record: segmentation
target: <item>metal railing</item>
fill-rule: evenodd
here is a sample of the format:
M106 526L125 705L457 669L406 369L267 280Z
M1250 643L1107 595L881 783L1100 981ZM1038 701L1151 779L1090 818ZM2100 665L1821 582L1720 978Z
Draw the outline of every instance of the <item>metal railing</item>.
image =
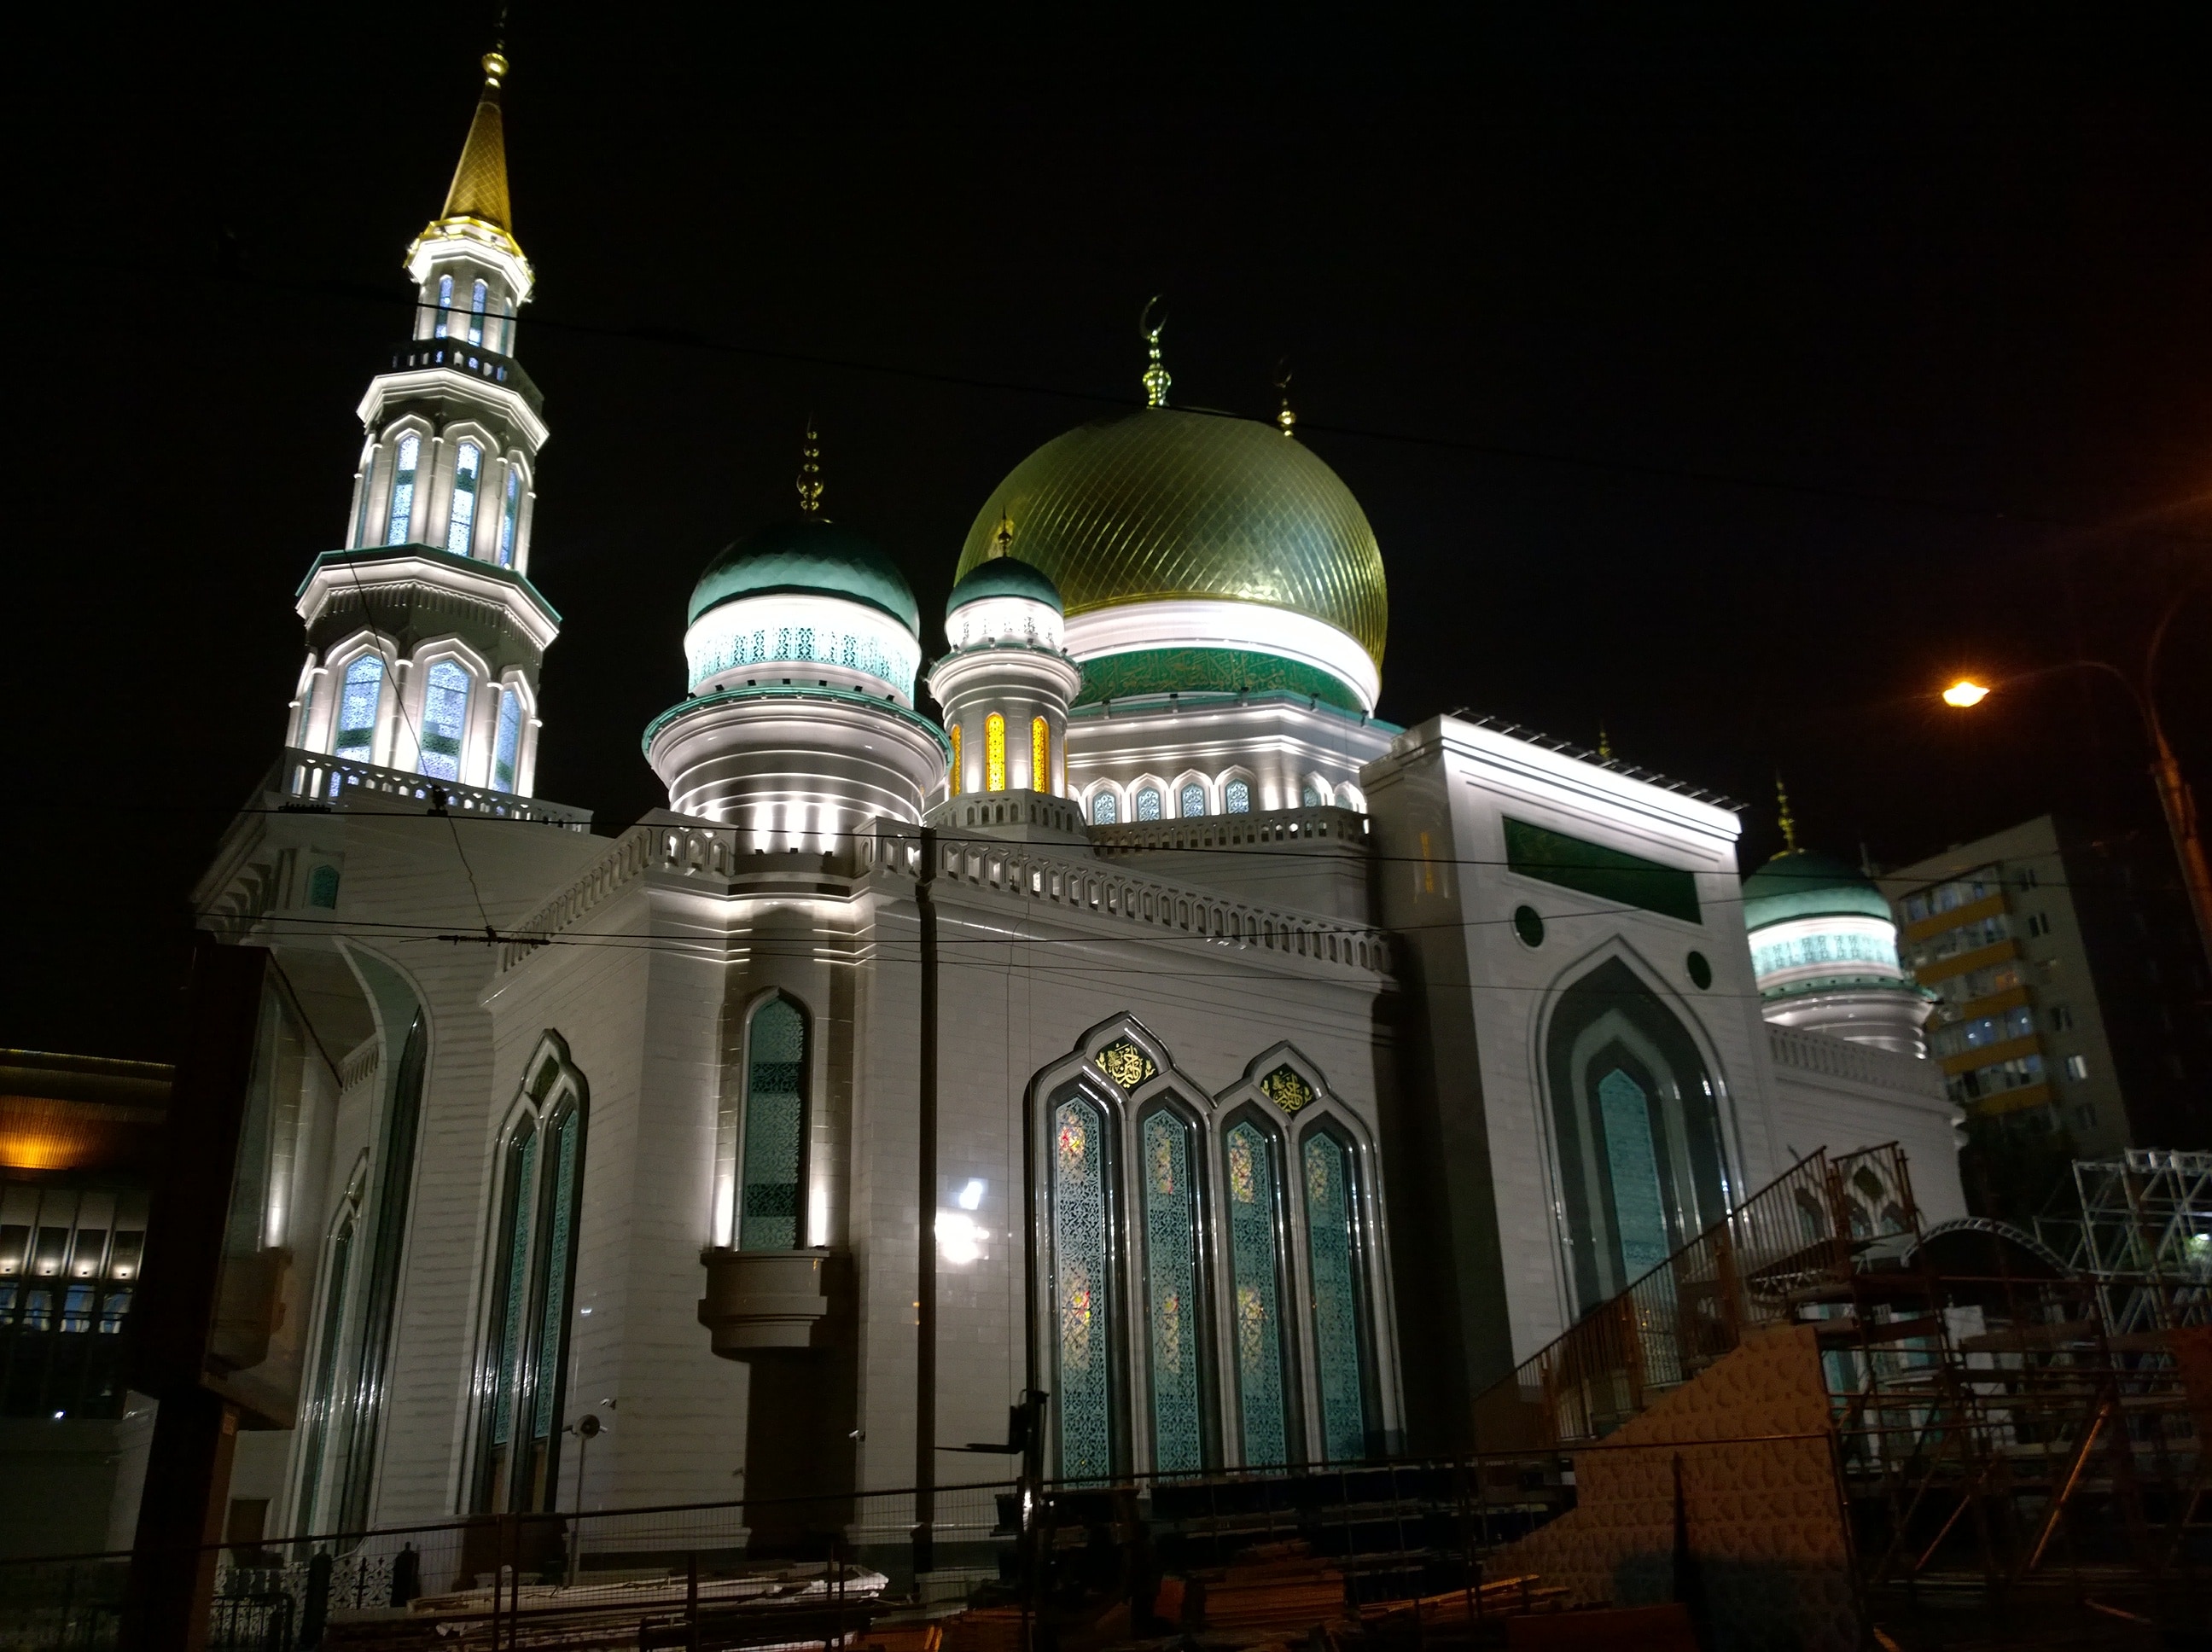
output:
M520 395L534 413L543 414L543 394L526 371L514 358L467 342L465 337L447 337L414 339L391 348L388 371L399 372L439 368L459 373L510 388Z
M576 833L588 832L592 811L492 788L471 786L298 748L285 748L274 768L264 788L286 799L288 807L340 812L360 809L378 812L455 812L530 823L548 824Z

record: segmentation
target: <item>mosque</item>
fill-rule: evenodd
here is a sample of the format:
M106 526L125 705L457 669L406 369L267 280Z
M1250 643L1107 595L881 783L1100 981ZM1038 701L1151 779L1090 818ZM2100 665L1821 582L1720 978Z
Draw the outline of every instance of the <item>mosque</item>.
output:
M1808 1151L1902 1143L1921 1213L1962 1214L1952 1116L1881 896L1848 865L1796 848L1743 879L1735 807L1704 791L1492 720L1442 714L1402 728L1376 716L1389 621L1383 559L1358 501L1292 428L1178 410L1155 343L1142 405L1054 435L981 496L940 623L860 526L826 515L810 454L795 511L738 539L699 574L683 632L684 693L641 737L669 805L612 835L537 792L541 673L563 621L531 576L537 474L550 433L517 335L535 276L513 229L495 52L444 209L407 251L417 320L359 404L365 437L340 547L315 556L296 595L307 645L270 775L230 826L195 898L217 939L270 950L269 982L216 1324L219 1355L271 1396L238 1451L234 1490L270 1499L270 1532L348 1530L489 1511L612 1507L908 1486L934 1448L1004 1438L1010 1405L1042 1392L1044 1469L1055 1478L1301 1466L1465 1446L1472 1397ZM580 1461L574 1426L605 1425Z

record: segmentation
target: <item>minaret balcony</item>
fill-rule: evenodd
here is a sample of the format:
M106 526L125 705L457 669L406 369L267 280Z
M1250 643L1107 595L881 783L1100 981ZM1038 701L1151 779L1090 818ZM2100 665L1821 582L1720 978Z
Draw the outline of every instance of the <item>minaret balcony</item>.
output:
M467 342L464 336L414 339L392 348L387 371L396 373L441 369L475 377L511 390L522 398L532 412L543 416L543 394L526 370L511 357Z
M296 748L285 748L263 789L281 798L280 806L287 811L425 814L441 811L550 825L579 834L588 832L592 811L491 788L469 785Z

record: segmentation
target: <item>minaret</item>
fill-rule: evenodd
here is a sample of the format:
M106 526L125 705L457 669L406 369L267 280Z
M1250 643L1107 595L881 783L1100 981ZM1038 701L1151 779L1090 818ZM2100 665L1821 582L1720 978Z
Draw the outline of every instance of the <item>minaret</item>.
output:
M1080 670L1066 652L1063 605L1059 591L1047 574L1014 556L1015 524L1003 517L994 541L994 554L956 583L948 600L945 629L951 650L931 670L927 683L942 708L953 758L947 781L949 798L1018 792L1065 794L1066 712L1080 685Z
M366 435L342 549L318 556L298 596L309 646L287 733L290 748L487 790L529 795L536 765L542 656L558 635L558 616L528 580L536 459L547 437L539 391L514 358L516 313L532 295L533 272L513 233L501 100L508 61L496 50L482 58L485 82L441 215L413 241L405 260L418 295L407 338L392 348L358 409Z

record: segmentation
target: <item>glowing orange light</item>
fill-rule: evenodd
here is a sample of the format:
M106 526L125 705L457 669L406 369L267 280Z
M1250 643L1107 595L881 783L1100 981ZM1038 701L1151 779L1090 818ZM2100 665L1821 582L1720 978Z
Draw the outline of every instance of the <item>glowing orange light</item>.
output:
M1942 690L1942 697L1947 704L1958 708L1971 708L1984 700L1990 691L1987 687L1969 678L1961 678Z

